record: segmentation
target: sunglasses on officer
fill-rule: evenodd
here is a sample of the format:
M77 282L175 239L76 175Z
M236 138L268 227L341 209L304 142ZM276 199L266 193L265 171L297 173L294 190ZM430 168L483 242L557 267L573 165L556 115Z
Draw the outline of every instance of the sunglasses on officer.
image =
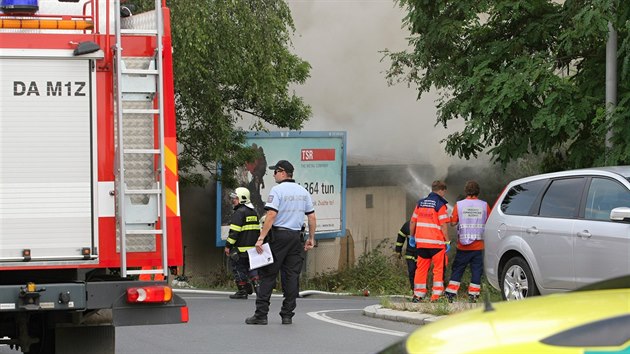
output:
M274 175L276 175L278 173L286 171L283 169L277 169L275 170L274 171Z

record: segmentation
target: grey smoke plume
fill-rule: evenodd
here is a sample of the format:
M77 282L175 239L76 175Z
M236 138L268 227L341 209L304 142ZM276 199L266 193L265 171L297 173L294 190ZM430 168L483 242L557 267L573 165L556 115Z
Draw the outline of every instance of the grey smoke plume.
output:
M446 154L440 141L449 134L442 126L435 126L436 112L435 104L436 94L426 94L418 102L416 89L403 84L391 87L386 84L385 73L390 63L379 52L386 48L395 51L406 49L408 31L401 29L404 12L391 0L372 0L338 1L312 0L308 1L288 0L296 28L296 35L293 40L296 53L312 64L311 78L303 85L294 88L313 108L313 116L303 129L308 130L344 130L348 132L348 163L377 164L417 164L430 163L435 167L436 179L446 175L448 166L460 160Z

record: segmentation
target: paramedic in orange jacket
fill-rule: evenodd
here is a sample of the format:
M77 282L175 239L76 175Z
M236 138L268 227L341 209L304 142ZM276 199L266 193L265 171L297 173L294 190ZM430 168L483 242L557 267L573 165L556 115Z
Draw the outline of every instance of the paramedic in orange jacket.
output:
M448 224L450 220L447 210L447 202L444 198L447 188L444 182L434 181L432 185L432 192L425 198L419 200L410 221L410 234L415 236L417 252L417 269L415 274L413 302L418 302L426 298L427 292L427 280L429 268L433 262L433 281L431 301L436 301L444 292L444 276L447 248L450 242L448 235Z

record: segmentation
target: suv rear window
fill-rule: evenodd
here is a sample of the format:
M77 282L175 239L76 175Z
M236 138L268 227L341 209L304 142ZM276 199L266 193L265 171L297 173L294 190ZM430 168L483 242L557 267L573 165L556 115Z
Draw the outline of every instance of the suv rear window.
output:
M533 181L514 186L508 191L501 203L501 211L510 215L528 215L533 203L543 187L547 184L547 179L542 179L544 180Z
M541 202L539 215L547 217L570 218L576 216L579 207L581 195L585 180L584 178L573 178L569 179L565 179L553 180L543 197Z

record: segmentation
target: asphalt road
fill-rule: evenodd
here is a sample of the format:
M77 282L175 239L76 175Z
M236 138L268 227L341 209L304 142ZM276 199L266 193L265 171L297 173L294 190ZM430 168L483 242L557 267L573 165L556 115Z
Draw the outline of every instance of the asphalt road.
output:
M411 324L369 317L361 313L366 306L380 304L379 298L367 297L333 296L316 295L299 298L293 325L282 325L279 314L282 298L273 296L269 317L269 324L265 326L246 325L243 320L253 314L255 307L255 295L247 300L230 300L227 293L212 293L180 294L186 301L189 307L190 319L189 324L150 326L120 327L116 328L116 353L122 354L159 353L336 353L374 353L399 340L419 326ZM0 353L18 353L5 346L0 346Z
M279 313L282 298L273 297L269 318L269 324L265 326L245 325L244 319L253 314L255 307L254 297L247 300L231 300L225 295L194 295L182 294L189 306L191 319L187 325L124 327L117 329L117 353L373 353L400 339L418 327L414 325L363 316L362 311L364 307L380 303L377 298L312 296L298 299L298 305L293 325L281 325Z

